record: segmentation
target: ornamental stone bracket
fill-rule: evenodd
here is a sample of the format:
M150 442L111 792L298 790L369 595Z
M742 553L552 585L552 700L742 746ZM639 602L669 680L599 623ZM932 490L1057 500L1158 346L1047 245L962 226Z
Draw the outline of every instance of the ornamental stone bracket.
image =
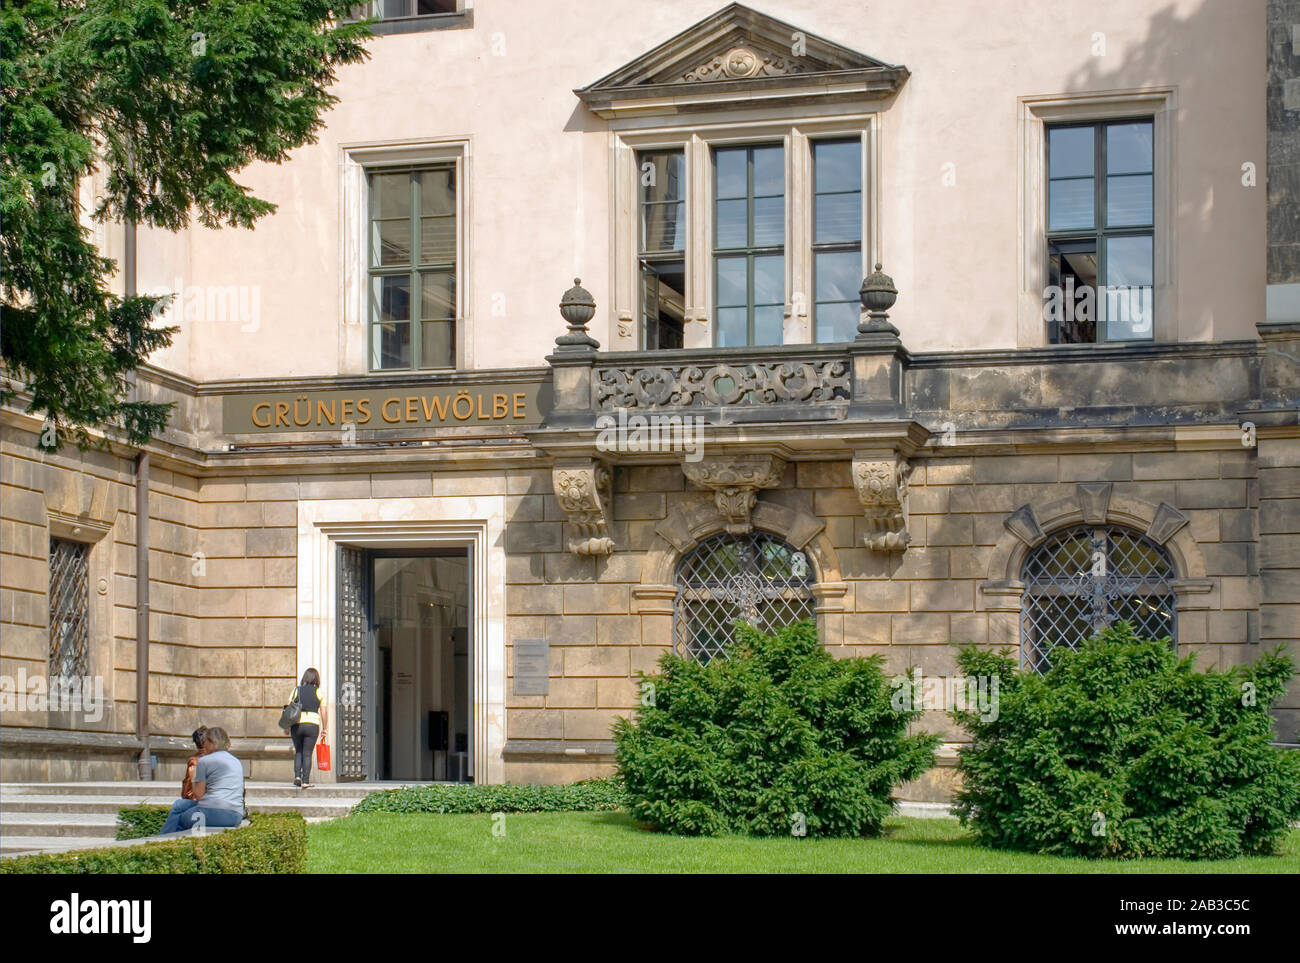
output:
M612 512L612 473L606 464L593 459L557 462L552 471L553 488L561 508L567 515L570 528L568 551L580 555L610 555L615 545L610 534L610 520Z
M907 461L895 453L886 457L877 451L856 451L852 463L852 476L858 496L863 506L867 530L863 543L869 550L889 553L906 551L911 541L911 535L908 530L907 489L910 467Z
M753 529L751 513L757 500L757 490L780 486L787 464L782 458L769 454L726 454L705 457L695 462L687 461L683 462L683 470L688 479L696 485L713 491L715 506L726 522L725 531L734 534L745 534Z

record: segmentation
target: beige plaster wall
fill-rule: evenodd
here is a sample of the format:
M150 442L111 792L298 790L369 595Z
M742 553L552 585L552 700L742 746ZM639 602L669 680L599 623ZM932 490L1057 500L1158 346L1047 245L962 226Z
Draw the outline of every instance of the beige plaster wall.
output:
M342 317L340 250L340 144L466 137L470 143L467 314L475 368L539 364L560 329L555 304L572 276L579 273L600 306L592 331L603 344L611 343L609 134L572 93L720 8L720 0L572 4L549 0L491 0L475 6L473 28L380 37L371 42L371 61L343 70L336 90L341 98L317 144L301 148L284 166L254 165L239 178L280 209L251 232L195 230L189 238L149 234L140 239L141 287L172 283L178 276L204 295L234 285L257 292L257 323L196 316L158 363L200 379L338 374ZM1174 170L1176 219L1177 339L1251 338L1263 313L1265 188L1242 186L1242 164L1253 163L1263 184L1265 121L1259 79L1264 59L1264 3L1203 0L1107 0L1072 6L1017 0L829 4L815 0L774 0L756 7L786 22L911 70L911 77L881 118L881 256L902 293L893 317L911 350L1016 346L1020 258L1018 97L1176 87Z

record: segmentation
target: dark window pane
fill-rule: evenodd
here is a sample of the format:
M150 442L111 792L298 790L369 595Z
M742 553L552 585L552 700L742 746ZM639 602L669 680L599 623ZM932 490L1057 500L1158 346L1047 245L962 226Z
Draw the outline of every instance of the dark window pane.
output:
M1149 121L1129 124L1112 124L1107 127L1107 153L1106 162L1108 174L1131 173L1151 173L1153 169L1152 125Z
M371 221L371 253L372 265L385 266L410 264L411 259L411 227L409 219Z
M450 321L427 321L422 323L421 340L421 368L448 367L454 366L454 323Z
M771 246L783 244L785 235L784 214L784 197L758 198L753 201L754 219L752 243L756 246Z
M409 368L411 364L410 322L402 323L377 323L372 325L372 352L371 367L378 370L397 368Z
M748 343L747 318L747 309L743 307L735 308L721 308L717 309L717 342L719 347L743 346Z
M1049 343L1094 343L1097 339L1097 308L1095 299L1097 279L1097 257L1094 242L1065 242L1049 245L1049 265L1048 290L1045 294L1044 317L1047 327Z
M1094 129L1090 127L1070 127L1066 128L1052 128L1048 130L1049 178L1088 176L1094 174Z
M421 210L422 215L452 215L456 214L455 199L455 173L453 169L420 172Z
M1107 177L1107 225L1111 227L1124 226L1141 226L1150 225L1153 219L1152 176L1147 174L1113 176Z
M783 343L783 318L784 312L783 305L774 305L770 306L759 306L754 309L754 345L778 345Z
M408 275L375 277L373 280L375 307L378 313L376 320L387 321L408 320L410 316L410 279Z
M1090 229L1094 226L1094 212L1095 200L1093 179L1085 178L1077 180L1053 181L1049 183L1049 222L1048 229L1052 231Z
M748 151L744 148L716 149L714 153L715 165L715 197L719 199L726 198L744 198L747 193L747 175L746 171Z
M416 13L420 15L425 15L441 13L454 13L457 9L457 0L416 0Z
M1106 288L1104 302L1101 306L1108 340L1148 339L1152 336L1153 288L1152 237L1144 236L1111 238L1106 241Z
M729 257L716 259L716 300L719 307L736 306L744 306L747 302L748 291L747 276L748 259L744 257Z
M756 196L784 194L785 173L784 168L784 149L778 145L769 147L757 147L752 149L753 163L753 191Z
M421 318L427 320L441 320L455 318L455 299L454 276L451 272L426 272L421 275Z
M685 205L683 201L664 203L650 203L643 206L643 229L642 248L644 252L677 251L685 250Z
M641 191L640 197L643 202L654 202L677 201L684 199L685 175L684 152L678 151L648 151L639 153L639 180Z
M818 195L815 199L814 223L815 227L814 243L841 242L855 242L861 240L861 195L857 193Z
M746 206L748 202L742 200L718 200L716 207L716 245L721 248L745 247L748 241Z
M814 164L814 190L819 193L841 191L860 191L862 183L861 156L861 142L856 141L814 142L812 147Z
M683 261L657 261L642 264L642 307L645 347L650 350L682 348L685 310L685 270Z

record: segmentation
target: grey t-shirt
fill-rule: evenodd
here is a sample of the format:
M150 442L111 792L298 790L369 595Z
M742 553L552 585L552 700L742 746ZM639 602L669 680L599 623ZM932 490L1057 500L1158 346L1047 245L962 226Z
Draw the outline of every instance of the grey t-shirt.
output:
M243 812L244 777L241 763L227 751L222 750L200 756L196 763L194 782L205 782L205 791L199 805L204 808L224 809Z

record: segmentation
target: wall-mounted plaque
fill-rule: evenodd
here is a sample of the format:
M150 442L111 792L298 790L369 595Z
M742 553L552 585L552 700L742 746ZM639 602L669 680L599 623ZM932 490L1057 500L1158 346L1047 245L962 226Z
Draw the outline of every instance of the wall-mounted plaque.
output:
M549 642L545 639L516 639L513 644L514 655L513 692L517 695L547 695L549 690Z

